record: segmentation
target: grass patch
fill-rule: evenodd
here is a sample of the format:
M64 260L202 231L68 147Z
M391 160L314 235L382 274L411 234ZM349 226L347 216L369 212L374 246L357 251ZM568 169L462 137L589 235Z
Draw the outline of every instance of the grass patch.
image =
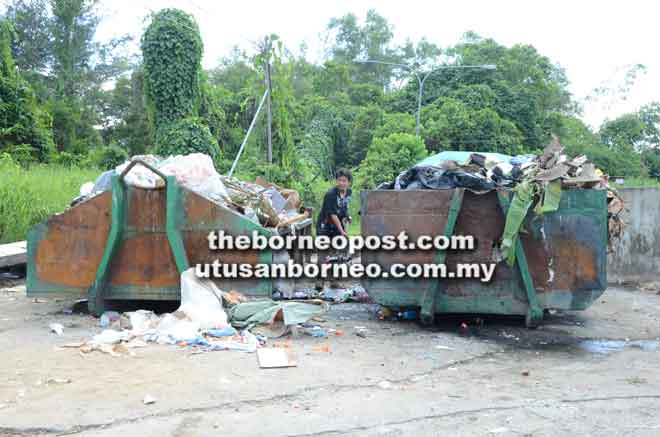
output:
M47 165L34 165L27 169L21 167L10 162L4 163L0 162L0 243L4 243L25 240L30 227L44 220L48 217L65 209L73 198L79 194L80 187L84 182L93 181L100 174L99 170L86 168L66 167Z

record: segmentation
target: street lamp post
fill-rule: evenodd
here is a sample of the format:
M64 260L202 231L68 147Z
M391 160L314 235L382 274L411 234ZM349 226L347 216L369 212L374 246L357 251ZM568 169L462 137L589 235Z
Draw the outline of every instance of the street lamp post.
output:
M492 64L474 65L449 65L436 67L422 76L419 71L414 69L410 65L374 60L366 60L362 61L355 61L358 63L370 63L390 65L404 68L413 74L416 78L418 82L418 92L416 118L416 136L420 137L420 118L424 84L430 75L438 71L448 69L473 69L471 68L490 70L495 70L496 66Z

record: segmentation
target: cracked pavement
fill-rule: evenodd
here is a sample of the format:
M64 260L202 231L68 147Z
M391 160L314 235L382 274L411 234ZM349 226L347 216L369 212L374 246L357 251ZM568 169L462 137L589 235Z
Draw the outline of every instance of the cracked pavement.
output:
M527 331L518 318L448 317L429 330L410 322L381 322L374 317L374 305L347 304L334 305L322 325L343 331L343 335L320 339L307 336L268 341L289 345L299 366L280 369L259 369L255 354L227 351L192 354L190 349L173 346L151 346L134 350L135 356L114 357L98 352L82 355L77 350L58 346L86 339L100 330L97 320L86 314L68 313L72 302L54 299L35 301L26 297L23 284L0 284L0 435L16 436L61 435L92 436L195 436L218 435L290 436L509 435L551 436L560 435L658 435L660 431L660 385L657 344L660 333L660 295L647 291L611 287L588 311L551 315L541 328ZM65 325L62 337L49 332L48 324L55 322ZM366 327L366 339L355 335L357 326ZM143 405L146 394L156 398L155 404ZM461 322L467 322L469 330L460 330Z

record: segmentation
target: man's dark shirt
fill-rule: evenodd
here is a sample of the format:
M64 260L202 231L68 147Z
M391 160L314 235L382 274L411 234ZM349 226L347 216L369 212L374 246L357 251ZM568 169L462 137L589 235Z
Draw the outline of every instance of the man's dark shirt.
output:
M349 216L348 207L352 193L351 188L347 189L345 197L341 198L338 187L333 187L325 194L321 210L320 210L317 222L317 235L327 235L331 236L340 235L340 232L331 220L331 215L337 215L340 221L341 221Z

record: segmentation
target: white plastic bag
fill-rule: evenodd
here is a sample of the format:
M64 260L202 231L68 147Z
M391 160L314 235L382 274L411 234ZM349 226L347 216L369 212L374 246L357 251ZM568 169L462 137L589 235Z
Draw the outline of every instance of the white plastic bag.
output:
M222 302L221 291L211 280L198 278L195 274L195 268L190 268L181 274L181 305L178 310L184 313L191 320L199 323L200 328L205 329L217 328L226 326L228 322L227 315L223 307Z
M140 188L149 189L153 189L165 186L165 181L158 175L143 165L137 164L126 174L124 180L126 184ZM137 155L132 158L132 160L141 160L155 168L159 167L160 159L152 155ZM115 169L116 174L120 175L132 161L127 161Z
M131 329L132 334L137 335L142 335L151 330L155 329L159 323L160 319L153 311L143 310L138 310L136 311L127 313L130 321Z
M80 196L88 196L92 194L94 187L94 183L92 182L85 182L81 187L79 193Z
M177 318L174 314L166 314L162 316L155 332L155 335L151 336L147 333L147 338L160 344L175 344L178 342L182 342L194 340L199 336L200 322Z
M128 331L117 331L109 329L105 329L99 334L93 336L91 343L100 345L103 344L115 344L119 343L124 340L128 339L128 338L132 334Z
M200 153L192 153L194 154L171 156L163 161L159 168L160 171L166 175L175 176L178 183L212 200L224 202L228 195L219 175L216 171L212 160L210 156Z

